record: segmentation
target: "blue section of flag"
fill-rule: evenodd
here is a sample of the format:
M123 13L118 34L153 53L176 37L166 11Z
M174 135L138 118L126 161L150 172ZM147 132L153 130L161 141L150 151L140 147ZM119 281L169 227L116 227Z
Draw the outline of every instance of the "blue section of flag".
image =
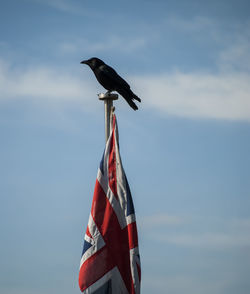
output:
M126 187L127 201L127 216L128 216L135 213L134 208L132 197L129 185L125 174L125 183Z
M105 149L101 160L100 165L99 167L103 175L104 173L104 157Z
M83 257L83 254L93 245L85 240L84 243L83 248L82 255Z

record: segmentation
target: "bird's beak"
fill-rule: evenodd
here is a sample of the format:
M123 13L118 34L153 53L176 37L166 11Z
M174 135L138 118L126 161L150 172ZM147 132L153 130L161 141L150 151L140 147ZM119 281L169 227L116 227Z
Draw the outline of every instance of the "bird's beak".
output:
M88 64L88 60L84 60L79 63L83 64Z

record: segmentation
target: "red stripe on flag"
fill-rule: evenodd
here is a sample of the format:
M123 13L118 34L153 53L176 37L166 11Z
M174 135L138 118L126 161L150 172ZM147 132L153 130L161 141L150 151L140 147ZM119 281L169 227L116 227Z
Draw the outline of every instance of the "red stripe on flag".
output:
M136 223L134 222L132 223L127 226L128 234L129 248L132 249L136 247L138 247L138 239Z
M112 131L112 132L110 148L109 152L108 171L109 182L109 186L115 196L117 197L117 190L116 171L116 155L115 140L114 127Z
M111 263L109 259L109 254L107 248L102 248L88 259L84 262L80 269L79 276L79 285L80 289L82 292L98 280L114 267L114 264Z

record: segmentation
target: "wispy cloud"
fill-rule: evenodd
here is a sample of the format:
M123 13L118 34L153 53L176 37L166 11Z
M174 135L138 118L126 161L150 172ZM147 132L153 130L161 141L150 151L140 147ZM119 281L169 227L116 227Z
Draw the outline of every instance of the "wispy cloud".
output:
M37 2L44 5L47 5L60 11L69 13L73 14L84 15L86 14L82 8L77 5L75 1L61 0L34 0Z
M250 78L250 50L249 33L250 23L246 23L244 28L242 25L232 27L230 34L221 27L218 22L207 18L196 17L190 20L181 19L177 17L170 17L165 21L167 25L178 31L191 33L192 38L207 38L219 47L214 58L216 67L212 72L206 69L197 71L192 70L184 73L181 69L177 70L149 76L140 76L132 78L146 106L152 108L165 114L184 117L197 118L234 120L250 121L250 86L249 82Z
M250 246L250 238L246 231L245 234L233 233L215 233L193 234L184 234L172 235L168 236L166 235L162 235L158 236L161 242L167 243L171 243L176 245L185 246L199 247L206 248L222 249L234 247L241 247Z
M91 98L95 92L95 89L89 78L77 77L71 74L67 74L63 69L59 69L46 67L32 67L25 69L14 69L4 62L0 61L0 100L18 99L22 99L44 102L48 101L59 104L68 102L73 103L91 103L92 99Z
M130 53L138 50L146 46L147 42L147 39L143 37L128 38L115 35L111 35L102 40L94 41L87 39L82 39L84 38L72 40L69 42L64 42L60 44L58 50L63 54L67 54L80 53L85 52L89 54L98 54L101 52L107 52L111 50L114 51L116 50L120 52Z
M249 72L250 70L250 43L249 39L250 37L250 33L248 33L248 37L242 38L242 36L238 36L235 41L235 43L234 43L229 46L224 50L220 52L219 57L219 67L223 70L229 71L236 70L245 71Z
M195 217L188 218L188 230L186 230L187 226L187 221L179 217L176 218L172 216L170 220L174 219L174 222L170 221L170 224L179 224L179 230L173 233L173 231L168 229L165 222L165 219L157 215L152 217L152 226L154 226L154 230L149 231L147 226L143 226L143 230L147 231L147 236L151 239L156 240L163 244L172 244L185 247L197 247L207 249L216 249L216 250L239 247L250 247L249 225L250 221L249 219L231 219L226 221L222 219L217 219L216 221L217 227L212 226L206 227L205 222L212 222L212 219L203 219ZM190 227L194 228L197 223L203 224L203 229L198 231L191 231ZM150 220L146 216L144 221ZM164 224L166 225L164 230Z
M205 17L197 16L192 17L194 18L186 18L180 17L176 15L172 16L174 15L170 16L162 22L166 25L165 26L173 28L179 31L185 32L200 33L205 31L203 30L210 31L214 31L216 23L213 19Z
M187 117L215 119L242 120L250 121L250 86L249 82L250 78L250 74L234 72L230 73L219 73L215 74L205 73L188 73L174 72L176 73L151 76L135 77L132 79L137 87L138 91L147 107L153 108L163 113L170 115L174 115L182 117Z
M127 78L134 83L133 88L138 95L142 98L142 107L153 109L160 112L164 115L172 115L182 117L195 118L235 120L250 121L250 74L242 72L235 71L230 73L222 72L216 74L206 73L184 73L178 72L149 76L140 76ZM45 67L32 67L25 69L16 69L3 62L0 62L0 99L31 99L43 102L47 100L53 101L57 103L67 102L74 103L93 103L91 97L97 93L97 89L102 89L91 75L76 75L61 69Z

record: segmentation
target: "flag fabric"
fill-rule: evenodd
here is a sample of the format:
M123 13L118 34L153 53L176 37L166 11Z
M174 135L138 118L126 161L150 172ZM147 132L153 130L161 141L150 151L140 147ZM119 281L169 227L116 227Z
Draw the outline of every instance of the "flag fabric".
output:
M79 274L79 286L81 291L86 294L140 294L140 279L141 273L136 222L134 208L130 190L128 183L122 164L119 152L118 131L116 118L113 113L112 131L108 140L106 146L98 171L94 192L90 216L85 236Z

